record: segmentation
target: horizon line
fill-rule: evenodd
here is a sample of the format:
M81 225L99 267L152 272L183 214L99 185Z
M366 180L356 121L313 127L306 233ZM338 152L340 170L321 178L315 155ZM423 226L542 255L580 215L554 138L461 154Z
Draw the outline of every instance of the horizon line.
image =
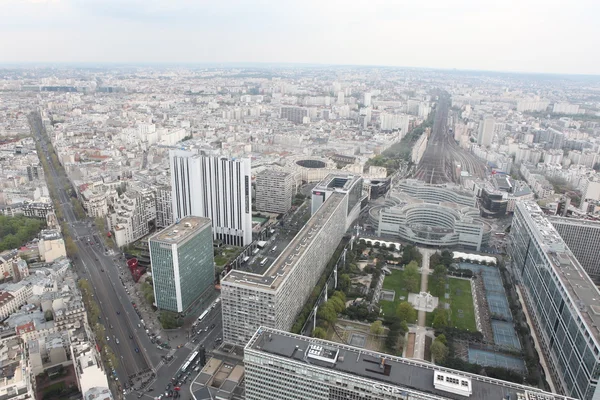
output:
M570 76L577 77L600 77L600 73L591 73L541 72L510 70L501 70L441 67L424 67L389 65L363 64L346 64L299 62L257 62L237 61L217 62L219 61L201 62L163 62L139 61L135 62L115 61L105 61L101 62L93 61L36 61L4 62L0 61L0 69L8 67L23 67L27 66L46 67L53 67L58 66L65 67L69 66L104 67L110 66L125 67L146 67L150 66L173 67L198 67L202 66L219 67L219 66L256 67L260 66L265 69L275 67L297 67L346 68L350 67L357 68L407 69L452 72L472 72L523 75Z

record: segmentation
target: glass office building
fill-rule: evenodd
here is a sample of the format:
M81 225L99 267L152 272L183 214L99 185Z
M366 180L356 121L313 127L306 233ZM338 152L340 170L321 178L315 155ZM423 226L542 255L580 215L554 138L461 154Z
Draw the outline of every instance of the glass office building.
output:
M600 292L537 204L529 201L517 203L511 230L511 245L512 269L516 276L532 321L532 325L539 342L553 382L559 391L575 398L589 400L600 399L600 390L597 385L600 373Z
M149 238L149 245L156 305L158 309L176 312L183 312L189 308L205 290L212 286L215 276L212 232L210 219L198 217L186 217Z

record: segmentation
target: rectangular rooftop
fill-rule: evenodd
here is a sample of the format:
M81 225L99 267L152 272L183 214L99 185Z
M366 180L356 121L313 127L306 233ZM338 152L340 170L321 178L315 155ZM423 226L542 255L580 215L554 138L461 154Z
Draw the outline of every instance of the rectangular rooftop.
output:
M211 220L207 218L192 216L186 216L176 223L168 227L149 238L149 240L156 241L168 244L179 243L187 239L191 234L208 226L211 226Z
M563 400L571 398L545 392L539 389L441 367L425 362L383 354L341 344L284 332L269 328L261 327L246 346L246 352L250 349L297 362L343 373L399 387L449 399L464 400L465 396L434 388L434 375L436 371L455 375L470 380L472 389L471 399L505 399L510 395L511 400L526 395L536 395L545 400ZM318 356L314 356L316 351L320 352Z
M236 283L276 290L285 279L289 271L295 267L296 263L302 256L316 234L328 220L332 213L344 199L345 193L333 193L329 197L292 240L279 256L266 271L263 275L237 270L231 270L223 279L224 282Z

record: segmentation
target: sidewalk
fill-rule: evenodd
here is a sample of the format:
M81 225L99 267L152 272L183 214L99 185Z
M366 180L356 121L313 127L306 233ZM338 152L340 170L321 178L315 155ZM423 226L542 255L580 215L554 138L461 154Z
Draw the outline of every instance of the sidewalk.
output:
M415 332L415 341L413 358L424 359L425 353L425 337L428 336L428 329L426 326L426 311L420 310L418 313L417 326ZM428 292L428 280L430 271L429 266L430 256L436 251L434 250L419 248L418 249L422 255L421 278L421 283L420 292Z

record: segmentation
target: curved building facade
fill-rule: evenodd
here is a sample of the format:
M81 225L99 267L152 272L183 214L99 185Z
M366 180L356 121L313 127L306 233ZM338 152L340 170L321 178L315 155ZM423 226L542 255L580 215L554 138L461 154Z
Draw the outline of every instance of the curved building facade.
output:
M457 204L470 207L476 207L477 199L473 193L464 190L459 186L447 184L441 185L430 185L414 179L407 179L399 183L396 189L401 192L413 198L421 200L428 203L440 203L444 202Z
M489 225L481 219L479 210L475 207L476 203L476 196L463 191L455 191L446 186L434 185L426 185L416 181L400 182L399 190L388 196L382 206L370 209L369 222L376 228L378 235L396 237L403 241L419 245L439 247L456 247L479 251L489 240L491 229Z

